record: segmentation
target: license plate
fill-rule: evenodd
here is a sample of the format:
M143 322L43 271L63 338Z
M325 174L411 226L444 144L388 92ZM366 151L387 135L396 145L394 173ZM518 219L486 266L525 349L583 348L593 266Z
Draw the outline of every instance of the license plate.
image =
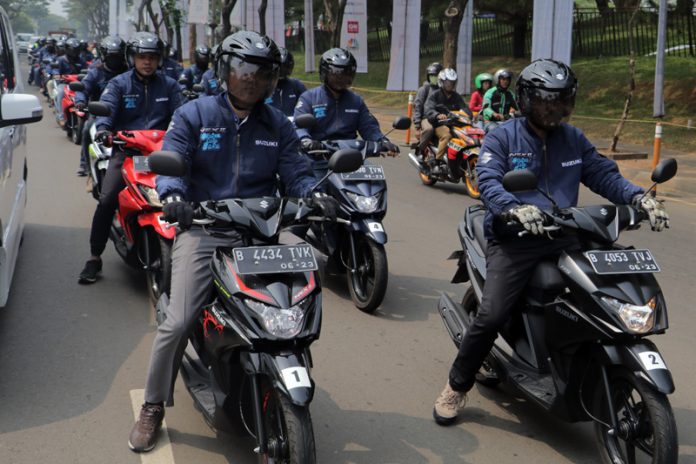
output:
M149 165L149 161L148 157L144 156L132 156L134 166L134 170L140 172L149 172L150 170Z
M289 273L311 271L319 269L318 268L313 249L309 244L299 244L297 245L259 246L251 247L242 247L233 249L233 256L237 271L240 275L253 274Z
M379 165L363 165L362 167L355 171L347 173L341 173L340 175L342 179L347 180L359 181L372 180L383 180L385 179L383 167Z
M660 268L655 261L650 251L646 249L638 250L632 249L628 250L596 251L588 251L584 253L592 266L596 274L620 274L649 273L660 272Z

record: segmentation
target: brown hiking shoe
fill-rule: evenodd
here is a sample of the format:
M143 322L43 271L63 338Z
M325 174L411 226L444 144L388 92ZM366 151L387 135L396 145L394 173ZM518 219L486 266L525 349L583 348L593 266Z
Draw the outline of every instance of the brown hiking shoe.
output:
M160 405L146 403L142 406L138 420L135 424L130 435L128 444L131 450L138 453L152 450L156 444L159 430L161 427L164 416L164 407Z
M450 425L454 423L460 410L464 408L467 398L467 394L464 392L459 392L452 389L448 381L444 389L436 400L433 411L433 416L437 424L442 425Z

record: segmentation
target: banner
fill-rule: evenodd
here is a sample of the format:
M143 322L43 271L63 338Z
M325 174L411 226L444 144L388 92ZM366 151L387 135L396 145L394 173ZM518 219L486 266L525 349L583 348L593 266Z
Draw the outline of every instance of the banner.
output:
M209 20L208 17L209 13L208 8L208 0L189 0L188 17L188 24L207 24Z
M268 0L266 10L265 17L266 35L272 39L278 46L285 47L285 35L284 0ZM261 0L238 0L233 9L231 15L231 20L232 24L239 24L246 30L259 32L261 28L258 10L261 4Z
M303 25L304 29L305 53L305 72L312 72L316 71L315 60L314 20L313 17L313 0L304 0L304 21Z
M421 0L394 0L393 11L390 63L387 85L387 90L395 90L399 91L410 90L417 90L419 86L419 67L420 25Z
M555 59L569 65L571 64L573 12L573 0L534 0L532 44L532 60L547 58Z
M364 73L368 73L367 34L367 9L366 0L347 0L343 20L341 32L341 47L348 49L355 57L357 61L357 72Z
M473 1L469 0L465 8L460 29L458 38L457 55L456 59L458 79L457 86L457 92L464 95L471 95L472 67L472 51L473 29Z

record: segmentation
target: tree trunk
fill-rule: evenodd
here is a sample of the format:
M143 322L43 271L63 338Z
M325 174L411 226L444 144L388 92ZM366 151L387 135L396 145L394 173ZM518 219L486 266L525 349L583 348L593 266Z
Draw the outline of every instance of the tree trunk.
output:
M173 44L173 34L174 36L172 20L175 12L173 12L171 7L167 4L163 4L163 0L160 0L159 4L166 33L167 37L166 41L170 44Z
M335 17L333 33L332 34L332 47L341 47L341 32L344 14L345 8L348 0L338 0L338 3Z
M224 0L222 7L222 35L223 39L228 36L231 32L231 25L230 16L233 9L237 2L237 0Z
M447 68L456 68L456 63L459 33L463 16L468 0L451 0L445 12L445 25L443 49L443 66Z
M629 92L626 98L623 112L620 120L615 130L610 149L611 152L615 152L625 122L628 118L630 111L633 96L635 89L635 43L634 24L637 13L640 9L640 5L635 7L635 8L628 24L628 35L630 52L629 67L630 80L629 87Z
M513 58L524 58L526 53L526 40L528 28L528 22L526 17L517 17L513 24Z
M197 29L195 24L189 24L189 60L192 65L195 61L195 51L197 44Z
M266 22L265 20L266 18L267 0L261 0L261 2L258 11L259 19L260 23L259 32L262 35L266 35Z
M596 4L601 16L605 16L610 10L609 5L609 0L596 0Z
M153 32L154 34L159 36L159 30L160 24L159 15L155 13L152 7L152 0L148 0L147 7L148 14L153 24Z
M690 15L693 10L695 2L694 0L677 0L676 5L676 13L686 15Z

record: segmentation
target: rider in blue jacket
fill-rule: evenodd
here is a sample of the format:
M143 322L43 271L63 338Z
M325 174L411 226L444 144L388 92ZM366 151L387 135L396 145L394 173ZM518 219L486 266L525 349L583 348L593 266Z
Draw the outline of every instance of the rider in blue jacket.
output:
M95 139L109 145L112 131L153 129L164 130L168 127L173 112L182 102L180 90L176 81L157 72L164 54L164 48L160 39L150 32L139 32L130 39L126 46L126 59L130 70L112 79L107 85L101 96L101 102L106 104L111 110L111 115L107 117L98 117L95 123L98 130ZM118 205L118 193L126 186L120 171L126 154L114 149L103 181L100 198L93 218L90 239L91 255L79 277L79 283L90 284L95 282L102 267L101 255L106 247L114 213Z
M209 68L210 58L211 53L210 48L204 45L200 45L195 49L194 56L194 64L193 64L183 72L182 77L186 78L186 83L181 85L181 90L192 90L193 85L200 83L203 75Z
M177 61L177 56L178 54L176 49L171 47L171 45L167 42L163 40L165 48L165 57L160 68L160 72L169 77L177 81L181 76L183 74L184 70L183 66Z
M214 67L207 70L203 75L200 83L204 89L205 95L209 96L224 93L224 89L219 79L216 74ZM219 45L215 45L211 50L211 57L215 57L219 48Z
M125 54L126 44L124 40L117 36L108 36L101 40L98 51L102 61L90 69L85 77L81 81L85 87L85 92L79 91L75 93L75 108L84 109L89 101L98 101L107 84L110 80L128 69ZM78 176L86 176L88 167L88 148L90 141L89 132L96 118L90 116L84 126L82 138L82 148Z
M70 38L65 43L65 54L57 59L55 66L51 68L51 74L66 75L78 74L82 69L86 69L87 65L80 57L80 45L78 39ZM59 124L63 126L65 117L61 107L65 89L65 83L56 83L56 96L54 102L56 112Z
M439 425L454 424L460 409L466 404L467 393L473 386L476 375L493 345L499 330L505 325L525 288L535 266L544 258L556 258L562 251L580 249L577 237L568 236L551 239L544 232L544 209L552 207L550 201L537 191L509 193L502 186L503 176L507 171L529 169L539 178L538 187L554 200L561 209L577 205L579 187L582 182L593 191L618 204L634 204L646 213L654 230L660 231L669 225L668 217L662 203L649 196L642 197L643 190L621 176L615 162L601 156L580 131L561 121L570 116L574 107L577 81L571 69L563 63L545 59L535 61L522 71L516 83L520 109L524 117L509 120L487 135L477 165L481 197L487 209L485 234L488 239L486 255L486 277L480 308L460 344L458 354L451 368L446 386L435 402L433 417ZM521 237L507 230L509 220L521 224L529 234Z
M301 81L289 77L294 69L294 58L291 52L284 47L280 47L281 58L280 73L279 80L273 95L266 100L266 103L279 109L287 116L293 116L295 107L301 94L306 91L306 87Z
M303 114L312 114L318 123L310 129L297 129L303 151L322 150L322 140L344 140L357 138L358 132L364 140L381 143L388 155L395 156L399 153L399 148L388 140L381 132L378 121L369 111L362 98L349 90L354 78L357 66L356 60L349 51L341 48L334 48L325 52L320 59L320 79L323 85L304 92L296 105L294 113L295 118ZM326 172L327 160L312 160L316 178L320 179Z
M188 167L187 174L181 178L157 176L157 190L164 206L164 220L178 222L179 228L172 250L171 298L167 310L167 318L158 327L153 345L142 409L129 437L129 447L135 452L147 452L155 447L164 415L164 403L171 407L174 381L183 352L180 348L194 322L199 316L212 282L209 265L214 251L219 246L232 247L242 242L235 236L216 236L197 226L192 227L193 209L189 202L235 198L249 198L274 195L278 176L291 196L307 197L314 182L309 164L299 153L299 142L292 125L280 111L262 103L272 92L278 78L279 56L278 47L268 38L251 31L241 31L226 37L215 56L216 69L227 92L218 96L201 98L187 103L176 112L164 141L163 150L172 150L183 156ZM333 204L322 199L316 205L323 210Z

